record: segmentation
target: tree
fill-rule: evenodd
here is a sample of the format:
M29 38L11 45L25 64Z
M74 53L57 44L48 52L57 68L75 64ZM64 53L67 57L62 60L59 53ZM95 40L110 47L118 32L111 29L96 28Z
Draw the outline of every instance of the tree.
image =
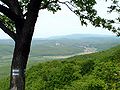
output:
M7 34L15 41L15 46L12 61L11 67L10 86L10 90L25 90L25 72L29 54L30 50L31 43L35 25L38 15L39 11L43 9L48 9L46 10L51 11L54 13L61 9L61 4L62 4L66 5L69 9L79 17L82 25L85 24L86 26L88 22L89 22L96 27L100 27L106 28L109 30L111 30L119 35L119 33L116 28L111 25L114 23L116 23L112 20L103 19L98 16L97 17L97 12L94 8L93 6L97 3L96 2L95 0L68 0L64 1L60 0L0 0L1 4L0 2L0 28ZM110 8L110 12L111 12L116 9L112 6ZM117 4L117 2L113 3L116 4ZM112 0L113 2L116 0ZM120 20L119 18L118 20ZM119 10L118 11L119 13Z

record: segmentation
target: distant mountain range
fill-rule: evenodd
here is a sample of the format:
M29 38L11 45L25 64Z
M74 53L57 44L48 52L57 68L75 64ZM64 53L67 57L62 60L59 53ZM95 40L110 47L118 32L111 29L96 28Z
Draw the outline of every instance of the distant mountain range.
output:
M107 38L105 37L111 38L109 37L114 38L118 38L116 36L112 35L107 35L93 34L73 34L69 35L65 35L57 36L53 36L46 39L64 39L62 38L67 39L74 39L87 38L91 38L95 37L100 38Z
M71 34L69 35L63 35L57 36L53 36L46 38L33 38L33 42L35 40L48 40L55 39L53 40L58 39L78 39L91 38L111 38L118 39L120 38L114 35L108 35L94 34ZM0 45L2 43L6 43L6 41L9 45L9 43L13 43L14 42L10 39L0 39Z

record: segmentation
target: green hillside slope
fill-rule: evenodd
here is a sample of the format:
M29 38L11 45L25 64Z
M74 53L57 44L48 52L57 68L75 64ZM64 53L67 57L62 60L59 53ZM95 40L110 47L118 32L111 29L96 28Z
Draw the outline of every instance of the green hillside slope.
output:
M27 69L26 80L26 90L120 90L120 44L119 46L112 48L108 50L96 53L85 55L76 56L62 60L52 61L41 63L35 66L32 66L28 71ZM0 81L0 90L8 90L8 79L5 79Z

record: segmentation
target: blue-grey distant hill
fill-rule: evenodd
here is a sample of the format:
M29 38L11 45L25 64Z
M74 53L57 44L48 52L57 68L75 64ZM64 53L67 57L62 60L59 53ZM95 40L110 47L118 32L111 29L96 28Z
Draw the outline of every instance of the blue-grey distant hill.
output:
M79 39L92 38L114 38L118 39L118 37L114 35L107 35L93 34L70 34L72 35L67 35L57 36L53 36L46 39Z

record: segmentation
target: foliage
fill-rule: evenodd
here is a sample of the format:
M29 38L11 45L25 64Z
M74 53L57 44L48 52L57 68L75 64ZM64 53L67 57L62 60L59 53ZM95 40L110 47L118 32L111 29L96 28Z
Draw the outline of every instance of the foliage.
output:
M92 72L94 72L93 75L97 77L95 78L99 78L103 80L105 80L103 81L107 84L108 88L107 87L108 90L113 89L119 89L120 85L120 80L119 82L120 78L120 71L119 73L120 69L120 68L118 64L116 63L114 63L110 61L106 62L102 62L96 65L95 70Z
M8 27L11 31L15 31L15 27L14 29L15 25L15 23L10 19L4 15L0 14L0 21L2 21L6 27Z
M0 90L8 90L9 88L9 78L4 78L0 80Z
M90 60L88 61L84 61L86 62L82 63L81 68L81 72L80 72L82 76L86 74L87 73L91 72L94 68L94 62Z
M77 80L71 83L71 86L66 87L67 90L107 90L105 89L106 87L105 82L102 80L98 79L91 75L90 76L86 76L80 80Z

